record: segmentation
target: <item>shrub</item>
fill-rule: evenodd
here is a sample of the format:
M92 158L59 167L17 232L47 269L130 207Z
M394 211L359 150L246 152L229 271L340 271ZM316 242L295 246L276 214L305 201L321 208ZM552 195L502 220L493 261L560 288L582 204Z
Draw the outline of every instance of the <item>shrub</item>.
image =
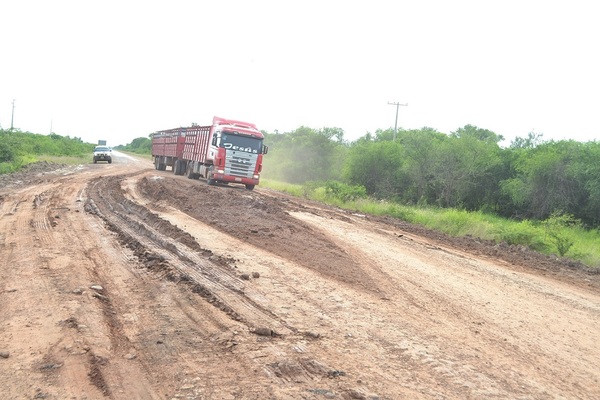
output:
M341 182L335 181L328 181L325 185L325 190L328 197L332 197L344 201L344 202L351 201L361 198L365 198L367 195L366 188L361 185L349 185Z
M581 220L577 219L571 214L564 213L561 211L554 211L549 218L543 222L546 230L546 234L550 237L550 241L554 244L560 256L564 256L571 248L573 246L574 242L566 228L581 228L582 226Z

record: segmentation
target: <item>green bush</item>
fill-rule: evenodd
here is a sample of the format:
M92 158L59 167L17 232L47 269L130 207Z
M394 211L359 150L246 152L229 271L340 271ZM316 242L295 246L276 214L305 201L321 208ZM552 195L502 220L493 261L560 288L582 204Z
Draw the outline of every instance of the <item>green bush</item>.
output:
M367 197L367 195L365 187L361 185L349 185L341 182L335 181L329 181L325 183L325 191L327 196L344 201L345 202Z
M575 241L571 234L571 230L574 228L581 228L582 226L581 220L577 219L571 214L564 213L561 211L555 211L543 223L546 230L546 234L550 237L550 241L554 244L560 256L564 256L571 248L574 245Z
M79 138L64 137L53 133L49 135L36 134L28 132L0 130L0 173L8 173L16 171L23 166L45 157L82 157L91 153L94 146L93 144L85 143Z
M146 137L141 137L134 139L131 143L124 146L118 146L119 150L124 151L130 152L138 154L152 154L152 142L150 138Z
M15 151L11 144L5 141L0 141L0 163L10 163L14 160L15 156Z

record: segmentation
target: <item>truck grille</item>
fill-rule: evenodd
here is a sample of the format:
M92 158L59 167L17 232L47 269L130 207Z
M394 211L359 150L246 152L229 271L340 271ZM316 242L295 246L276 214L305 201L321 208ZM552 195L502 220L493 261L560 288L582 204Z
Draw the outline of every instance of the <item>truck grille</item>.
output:
M225 168L225 173L232 176L251 178L253 177L255 168L256 162L258 155L245 152L233 151L227 151L226 157Z

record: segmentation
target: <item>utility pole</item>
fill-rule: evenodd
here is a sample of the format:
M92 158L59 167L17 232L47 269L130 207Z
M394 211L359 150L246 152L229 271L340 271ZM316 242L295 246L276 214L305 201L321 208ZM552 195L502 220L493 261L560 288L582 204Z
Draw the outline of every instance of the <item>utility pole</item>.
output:
M14 114L15 103L15 99L13 99L12 104L12 109L11 122L11 126L10 130L12 131L13 130Z
M396 140L397 130L397 126L398 114L399 106L408 106L408 103L404 104L402 104L398 102L388 102L389 105L395 105L396 107L396 114L394 131L393 140L394 141Z

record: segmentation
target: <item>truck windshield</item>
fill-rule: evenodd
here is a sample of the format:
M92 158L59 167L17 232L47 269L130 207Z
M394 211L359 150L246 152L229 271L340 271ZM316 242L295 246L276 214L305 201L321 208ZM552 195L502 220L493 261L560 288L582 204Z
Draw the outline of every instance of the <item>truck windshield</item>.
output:
M261 153L262 149L262 139L243 136L227 132L223 132L220 143L220 147L237 151L241 151L250 153L257 154Z

